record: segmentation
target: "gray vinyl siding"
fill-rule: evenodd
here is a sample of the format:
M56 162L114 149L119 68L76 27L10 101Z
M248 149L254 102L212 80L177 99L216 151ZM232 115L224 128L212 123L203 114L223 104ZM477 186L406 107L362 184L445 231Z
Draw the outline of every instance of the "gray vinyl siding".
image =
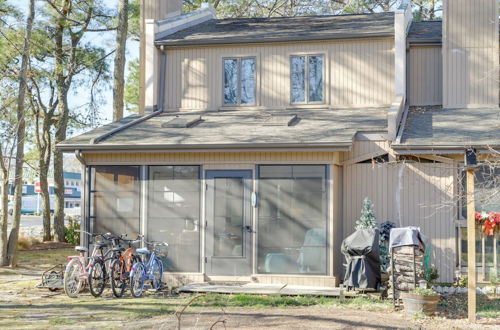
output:
M269 108L284 108L293 106L290 101L290 55L325 54L324 95L324 106L341 107L381 106L390 104L394 97L394 43L392 39L384 39L335 42L330 41L307 43L283 44L254 44L242 46L221 46L172 48L166 50L167 58L165 96L164 108L170 111L177 110L217 110L223 106L222 97L222 58L227 57L246 57L251 56L256 58L256 107ZM243 110L246 106L240 106Z
M448 108L490 106L498 106L499 101L498 89L499 35L498 0L454 0L444 2L443 11L443 105Z
M424 106L441 105L443 101L442 89L443 85L442 73L443 69L442 64L442 50L441 46L436 46L416 47L412 46L410 49L409 60L409 80L408 84L409 94L409 106Z

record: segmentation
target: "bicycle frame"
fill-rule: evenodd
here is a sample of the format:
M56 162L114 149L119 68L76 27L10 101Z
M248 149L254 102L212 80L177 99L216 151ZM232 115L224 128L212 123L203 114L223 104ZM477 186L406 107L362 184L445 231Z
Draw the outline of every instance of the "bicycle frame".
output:
M149 256L148 260L145 264L144 262L145 268L145 273L142 279L145 281L148 280L152 281L153 279L154 281L153 266L154 263L157 259L160 263L161 262L157 257L154 248Z
M152 245L151 253L148 255L142 255L141 258L141 262L144 266L145 270L143 275L141 279L143 281L153 281L154 279L153 266L156 260L157 261L161 264L161 260L157 257L157 253L155 247L156 247L155 243L152 243L146 242L146 244ZM135 273L135 269L132 269L131 276ZM147 258L147 261L144 260Z
M128 280L130 272L132 269L134 261L134 253L133 255L134 248L131 246L125 250L120 256L119 258L120 264L120 280L124 281ZM111 266L109 266L109 269L111 269ZM124 276L125 273L128 276Z
M94 246L92 253L90 257L86 257L84 252L80 252L80 255L76 256L68 256L66 261L70 261L74 259L79 260L83 270L78 279L82 281L86 281L89 275L93 265L92 260L96 260L94 259L100 257L104 260L106 260L106 258L110 253L115 252L110 249L103 254L103 248L101 247ZM112 258L107 258L110 259Z

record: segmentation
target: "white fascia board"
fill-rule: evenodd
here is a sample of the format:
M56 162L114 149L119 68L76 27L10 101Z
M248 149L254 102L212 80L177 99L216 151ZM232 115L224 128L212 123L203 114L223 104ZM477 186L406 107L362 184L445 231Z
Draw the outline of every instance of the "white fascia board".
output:
M168 18L162 21L156 22L157 30L155 36L155 40L157 40L174 33L179 31L196 25L204 22L211 19L215 19L216 17L215 9L209 5L204 5L199 9L195 11L174 17Z

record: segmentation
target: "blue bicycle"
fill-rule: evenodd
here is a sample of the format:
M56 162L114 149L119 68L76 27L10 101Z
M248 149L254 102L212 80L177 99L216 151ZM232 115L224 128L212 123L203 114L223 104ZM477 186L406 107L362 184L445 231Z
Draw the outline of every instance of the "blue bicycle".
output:
M163 266L159 256L166 256L167 252L168 244L163 242L145 242L147 246L151 246L151 251L146 248L140 248L135 251L141 255L141 260L133 265L130 275L130 286L132 295L137 298L142 296L144 287L146 281L150 281L151 285L154 290L159 290L162 284Z

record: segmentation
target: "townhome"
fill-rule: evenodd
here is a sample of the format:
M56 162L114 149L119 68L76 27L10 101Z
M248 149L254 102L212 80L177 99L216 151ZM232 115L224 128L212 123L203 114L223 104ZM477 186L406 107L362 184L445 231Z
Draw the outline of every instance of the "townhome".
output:
M142 113L103 126L59 144L58 149L74 153L83 165L83 227L92 232L142 233L150 240L167 241L170 249L165 265L171 284L206 281L233 280L325 286L339 286L344 264L339 245L353 231L365 196L373 201L378 222L393 221L399 226L418 226L428 239L432 263L438 268L441 282L453 282L456 271L466 270L462 172L464 151L474 147L483 163L500 151L499 71L499 38L498 1L492 0L444 0L443 21L412 22L411 5L405 0L395 12L360 15L217 19L213 8L206 4L194 12L181 14L182 1L144 1ZM486 280L489 268L498 267L500 247L498 237L479 237L480 270ZM498 185L481 185L477 190L490 199L478 199L478 210L500 211ZM500 175L497 170L477 173L478 179Z

